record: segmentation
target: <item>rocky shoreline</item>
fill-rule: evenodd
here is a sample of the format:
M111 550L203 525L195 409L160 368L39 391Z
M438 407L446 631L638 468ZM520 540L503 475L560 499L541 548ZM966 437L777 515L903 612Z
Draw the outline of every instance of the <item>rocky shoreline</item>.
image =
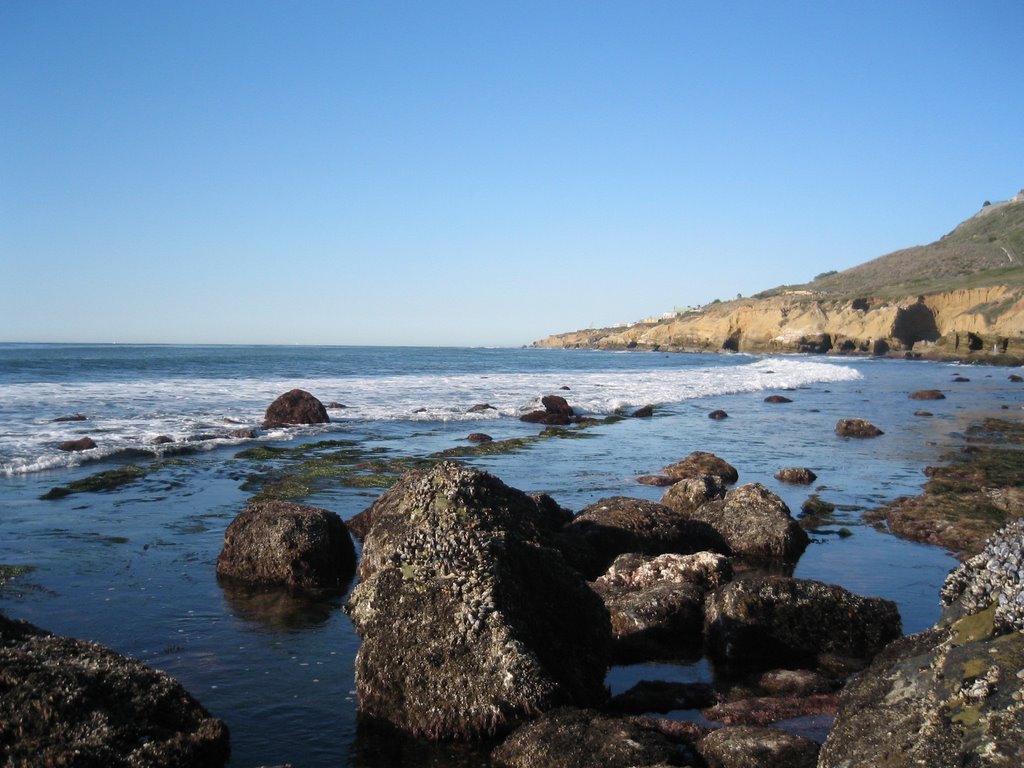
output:
M357 565L349 533L362 541L359 582L345 606L363 642L355 661L358 708L364 725L416 738L478 742L495 766L690 766L719 768L884 765L1019 765L1024 754L1024 531L1017 519L1024 470L1019 459L1020 423L988 421L978 427L960 462L933 471L923 498L942 496L941 525L906 527L918 531L968 531L957 538L919 537L973 554L943 587L944 614L931 630L904 638L896 605L831 585L787 576L807 545L807 535L781 498L756 482L733 488L738 472L719 457L699 452L662 469L668 485L660 503L623 497L606 498L573 515L548 496L524 494L495 477L442 457L407 473L347 526L331 512L285 501L254 501L228 529L217 570L220 578L299 591L344 589ZM0 747L9 764L27 763L32 753L46 756L42 764L72 764L84 753L110 765L223 765L227 759L227 729L168 677L92 644L49 636L34 627L0 617ZM711 659L715 678L707 684L648 680L612 699L603 683L609 664L700 657ZM797 733L786 722L813 716L837 717L825 745ZM974 525L979 495L1003 513L985 516L987 528ZM664 719L657 712L699 711L702 724ZM116 684L98 698L96 674ZM793 481L803 482L810 470L789 467ZM895 512L888 517L891 530L902 534Z

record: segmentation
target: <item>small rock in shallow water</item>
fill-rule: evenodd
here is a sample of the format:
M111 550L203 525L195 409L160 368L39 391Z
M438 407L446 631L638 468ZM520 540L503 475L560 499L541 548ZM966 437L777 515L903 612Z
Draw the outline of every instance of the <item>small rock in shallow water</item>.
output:
M89 437L84 437L77 440L64 441L57 446L59 450L67 452L76 452L94 449L98 446L93 439Z

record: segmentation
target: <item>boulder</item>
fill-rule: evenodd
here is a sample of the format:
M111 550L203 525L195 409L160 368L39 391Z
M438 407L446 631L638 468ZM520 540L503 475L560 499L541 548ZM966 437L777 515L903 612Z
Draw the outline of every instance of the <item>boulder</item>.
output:
M1018 374L1010 374L1009 378L1008 376L1009 381L1016 383L1024 382L1024 377Z
M113 768L156 767L209 768L226 765L229 755L229 733L223 722L213 717L171 677L95 643L52 635L25 622L11 621L0 613L0 753L8 766L109 766Z
M618 555L631 552L653 555L668 553L688 554L704 551L713 551L728 554L729 549L723 538L709 524L690 520L672 509L652 501L625 497L608 497L587 507L560 531L558 546L572 565L589 580L593 580L605 572Z
M94 449L98 446L93 439L89 437L84 437L76 440L70 440L62 442L57 446L59 450L67 452L77 452Z
M817 479L817 475L811 470L807 468L797 467L788 467L779 470L774 477L781 482L793 484L803 484L808 485L812 483Z
M559 708L518 729L491 753L491 764L503 768L591 768L596 765L605 768L630 768L641 766L690 764L676 746L657 729L645 726L633 719L612 716L589 710Z
M765 398L763 402L774 404L782 404L789 403L793 402L792 399L781 395L772 395Z
M252 583L278 584L294 589L331 589L343 587L354 574L356 557L354 547L345 525L337 514L311 506L280 501L250 502L225 531L224 545L217 559L216 575Z
M732 577L732 570L725 556L707 552L691 555L665 554L654 557L630 554L619 556L607 572L592 584L594 590L603 600L609 612L614 639L613 658L616 663L632 663L654 659L676 659L697 656L702 638L704 600L708 589L721 585Z
M768 576L731 582L709 594L705 608L705 646L708 654L727 670L736 671L773 668L781 666L815 668L826 654L866 663L888 643L901 635L901 623L896 604L884 599L859 597L840 587L814 581Z
M676 480L680 480L708 475L715 475L721 478L727 484L735 483L738 479L738 471L726 461L711 453L700 451L694 451L683 459L663 468L663 473Z
M320 401L310 393L300 389L293 389L277 398L267 409L263 425L264 428L273 428L282 426L326 423L330 421L326 409Z
M428 471L408 473L375 502L372 523L365 537L360 581L346 607L363 642L356 659L356 690L360 715L418 736L436 739L476 738L504 732L524 720L560 705L600 706L608 697L603 682L610 655L611 635L609 616L600 599L556 551L543 545L557 525L556 505L542 503L490 475L444 461Z
M850 437L865 438L878 436L884 434L882 430L865 420L857 418L846 418L838 420L835 431L838 435L845 437Z
M489 434L476 432L469 434L466 438L468 442L477 444L484 443L488 443L493 441L493 439Z
M781 498L758 483L751 483L728 491L723 498L709 501L691 510L679 512L690 519L708 524L724 538L733 554L756 558L768 558L794 561L800 557L809 542L808 536L791 515L788 507Z
M697 749L706 762L707 768L816 768L819 745L812 740L769 727L747 726L735 726L720 729L709 734L697 743ZM866 762L857 765L870 765Z
M723 410L717 409L719 410L714 410L708 414L708 418L715 420L722 420L728 418L728 414Z
M637 409L631 415L631 417L636 418L648 418L654 416L654 409L652 405L648 405Z
M520 417L522 421L533 423L540 423L554 426L571 424L575 419L574 411L563 397L555 395L547 395L540 400L545 410L532 411Z
M934 389L928 390L919 390L912 392L909 396L910 399L915 400L938 400L945 399L945 395L940 390Z
M724 498L726 491L725 482L718 475L702 475L697 477L684 479L673 484L662 496L661 503L666 506L678 512L688 516L705 503L719 499Z

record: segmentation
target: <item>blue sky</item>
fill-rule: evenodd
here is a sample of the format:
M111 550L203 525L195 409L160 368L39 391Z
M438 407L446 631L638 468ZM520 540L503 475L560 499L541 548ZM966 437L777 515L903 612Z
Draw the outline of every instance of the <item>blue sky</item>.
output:
M626 321L810 278L822 271L846 268L899 248L933 241L990 201L1007 199L1024 186L1024 78L1021 73L1024 4L1016 0L965 2L383 2L75 2L4 0L0 8L0 341L519 345L558 331Z

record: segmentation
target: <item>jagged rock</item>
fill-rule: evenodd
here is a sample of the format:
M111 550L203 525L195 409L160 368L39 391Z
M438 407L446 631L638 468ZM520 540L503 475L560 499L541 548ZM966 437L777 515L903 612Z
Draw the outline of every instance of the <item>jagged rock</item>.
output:
M687 516L707 502L723 498L726 493L725 482L718 475L702 475L697 477L682 479L670 486L662 496L661 503L669 508Z
M345 525L336 513L310 506L280 501L250 502L226 529L223 549L217 559L217 575L253 583L279 584L296 589L338 588L345 585L354 574L356 558L354 548Z
M609 497L587 507L561 531L558 545L570 563L590 581L604 573L618 555L630 552L654 555L672 552L680 554L708 551L728 553L729 549L722 536L706 523L690 520L672 509L652 501L623 497Z
M228 728L200 705L173 678L97 644L49 634L25 622L11 621L0 613L0 756L8 766L108 766L115 768L150 766L157 768L210 768L226 765L229 754Z
M721 478L727 484L735 483L738 479L738 472L734 467L724 460L710 453L702 451L694 451L682 460L663 468L663 473L676 480L699 477L703 475L715 475Z
M596 765L605 768L632 768L636 766L671 765L677 766L690 764L672 742L656 729L644 726L632 719L606 715L595 711L560 708L541 717L517 730L491 753L492 764L504 768L591 768Z
M816 768L819 746L816 742L772 728L753 726L733 726L714 731L697 743L697 749L706 762L708 768Z
M704 522L720 533L733 553L758 558L773 558L791 561L798 559L809 542L808 536L801 528L782 499L760 484L752 483L728 491L723 498L709 501L691 510L684 510L681 506L676 510L692 520Z
M98 446L93 439L89 437L84 437L76 440L70 440L62 442L57 446L59 450L67 452L77 452L94 449Z
M614 639L613 657L618 664L661 658L679 658L693 655L700 648L704 615L704 599L707 592L731 579L733 570L724 556L709 552L702 552L691 555L665 554L654 557L632 554L623 555L617 558L607 572L592 584L594 591L601 597L609 611Z
M356 690L362 716L384 721L404 731L433 739L474 738L506 731L523 720L560 705L599 706L607 699L603 681L610 654L611 634L608 613L598 597L556 551L542 545L556 525L552 507L505 485L493 476L446 461L427 471L406 474L373 505L372 524L365 538L360 582L346 607L363 642L356 659Z
M838 421L834 431L839 435L845 437L855 437L862 438L879 436L885 433L881 430L866 420L855 418L845 418Z
M781 482L793 484L811 484L817 479L817 475L808 468L796 467L790 467L781 469L775 474L775 478Z
M784 577L761 577L731 582L709 594L705 608L705 646L709 655L726 668L731 670L764 669L782 666L815 668L821 656L828 654L867 662L887 644L901 635L901 621L895 604L885 599L860 597L838 586Z
M293 389L277 398L267 409L264 420L263 428L272 428L281 426L326 423L330 421L326 409L320 401L310 393L300 389Z
M919 390L912 392L909 396L910 399L915 400L938 400L945 399L945 395L940 390L934 389L928 390Z

